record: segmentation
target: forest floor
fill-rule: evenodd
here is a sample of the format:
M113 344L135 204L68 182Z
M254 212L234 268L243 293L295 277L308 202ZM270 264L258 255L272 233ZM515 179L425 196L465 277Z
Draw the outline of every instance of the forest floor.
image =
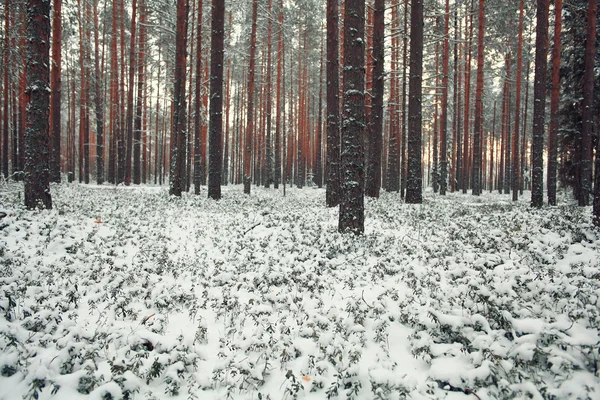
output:
M563 198L560 206L530 209L528 192L518 203L496 194L439 196L428 192L422 205L405 205L396 194L383 193L379 200L367 200L365 236L342 235L337 232L338 210L324 207L324 189L289 189L285 197L278 191L254 187L250 198L244 195L240 186L225 186L223 199L217 202L198 196L169 197L167 188L63 185L52 186L54 210L30 212L20 206L21 185L0 187L0 209L9 215L0 221L0 399L227 399L512 399L517 398L600 399L600 233L590 226L590 208L578 208Z

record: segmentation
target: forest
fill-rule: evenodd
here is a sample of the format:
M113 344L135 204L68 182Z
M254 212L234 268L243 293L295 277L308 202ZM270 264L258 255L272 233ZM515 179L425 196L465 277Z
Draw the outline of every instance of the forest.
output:
M598 0L79 0L0 0L0 399L324 399L592 399L600 397L600 55L597 42Z

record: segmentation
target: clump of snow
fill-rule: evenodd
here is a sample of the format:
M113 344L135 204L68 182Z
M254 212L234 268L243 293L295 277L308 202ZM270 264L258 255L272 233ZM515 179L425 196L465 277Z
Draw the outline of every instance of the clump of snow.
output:
M288 189L286 198L280 192L256 188L250 198L238 187L224 187L223 199L217 202L198 196L169 197L166 188L63 185L52 186L54 210L28 212L19 204L18 185L1 188L0 211L6 212L0 236L0 398L55 398L66 399L103 398L338 398L342 399L467 398L474 392L482 399L545 398L596 398L600 397L599 311L600 305L599 234L588 224L589 210L566 205L538 210L529 208L527 197L515 204L498 195L468 196L453 194L443 197L426 194L424 205L406 205L394 194L382 193L380 200L367 199L365 236L357 237L337 233L337 209L325 208L323 189Z

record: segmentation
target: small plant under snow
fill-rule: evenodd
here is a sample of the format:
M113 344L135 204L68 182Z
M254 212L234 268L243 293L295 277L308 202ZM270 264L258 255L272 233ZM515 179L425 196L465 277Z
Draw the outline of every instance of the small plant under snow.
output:
M531 210L526 199L515 204L500 196L426 195L424 205L404 205L396 194L383 194L380 200L367 202L366 233L361 237L337 233L337 209L326 209L323 190L288 190L288 194L256 188L248 198L239 187L227 187L219 203L191 195L173 199L164 189L150 187L130 188L61 185L53 187L54 210L31 212L19 205L18 186L5 188L0 199L0 211L6 212L0 235L0 399L166 399L433 399L437 398L468 399L596 399L600 397L600 303L599 234L588 224L589 210L567 205Z

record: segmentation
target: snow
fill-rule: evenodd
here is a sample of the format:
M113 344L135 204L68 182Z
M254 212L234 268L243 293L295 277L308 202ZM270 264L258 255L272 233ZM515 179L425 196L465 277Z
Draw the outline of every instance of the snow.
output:
M365 235L359 237L337 233L338 210L324 207L324 189L288 189L286 198L277 191L255 188L250 198L237 186L223 187L223 199L217 202L186 193L182 198L169 197L167 188L64 184L51 187L55 209L30 212L20 205L18 184L0 187L0 211L7 212L0 234L0 399L36 398L79 399L136 398L145 399L270 399L291 398L389 399L476 398L486 399L555 398L600 398L600 268L600 235L589 224L590 209L575 207L563 198L560 206L530 209L528 193L516 204L497 194L438 196L426 191L424 205L406 205L395 194L383 193L379 200L366 199Z

